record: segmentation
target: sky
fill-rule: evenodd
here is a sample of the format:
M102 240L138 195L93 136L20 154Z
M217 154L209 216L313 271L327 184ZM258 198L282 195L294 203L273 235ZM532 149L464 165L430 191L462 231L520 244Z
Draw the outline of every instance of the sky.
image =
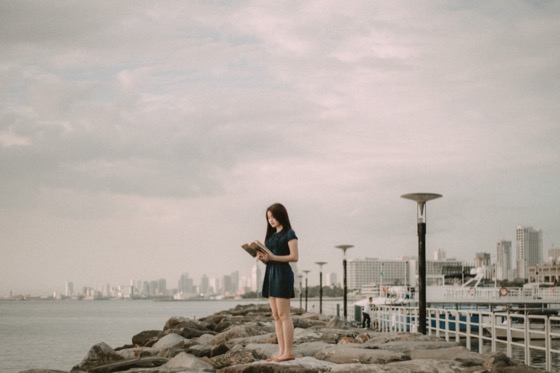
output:
M389 259L417 255L416 204L400 195L417 192L439 193L444 197L427 203L427 257L441 247L448 257L473 262L475 252L490 252L494 261L498 240L514 241L517 224L542 229L545 258L550 247L560 247L560 2L554 1L281 1L4 1L0 2L0 296L17 293L40 295L63 291L67 280L75 286L126 285L133 279L150 280L165 278L169 287L175 287L181 274L188 273L197 283L203 274L216 278L236 271L248 276L255 261L239 247L244 242L265 237L267 207L278 201L286 206L299 243L299 269L309 269L309 284L318 283L318 261L326 261L323 272L342 272L342 253L335 245L351 244L347 259L372 258Z

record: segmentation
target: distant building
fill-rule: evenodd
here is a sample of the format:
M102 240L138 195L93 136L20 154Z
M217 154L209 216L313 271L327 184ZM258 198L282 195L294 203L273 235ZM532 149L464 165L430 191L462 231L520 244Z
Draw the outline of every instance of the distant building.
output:
M178 289L177 287L178 292L185 294L190 294L188 295L194 294L194 283L193 279L191 279L188 273L184 272L185 273L182 273L178 281Z
M200 292L202 295L206 296L209 294L209 290L210 286L209 283L209 279L204 273L201 278L200 285Z
M444 261L446 258L446 254L444 249L442 248L438 248L434 253L434 261Z
M536 266L532 266L528 268L528 279L529 283L547 283L557 285L560 280L560 263L553 260L548 260L547 262L538 264Z
M500 240L502 241L498 241L496 249L496 278L498 281L505 280L513 280L512 276L513 272L512 263L512 241Z
M548 258L552 258L553 259L557 262L560 262L560 248L555 248L553 247L549 249L548 254Z
M493 278L493 267L491 264L491 254L489 253L484 252L480 252L475 254L475 266L476 268L480 268L484 270L484 277L485 279L489 279Z
M543 249L542 248L542 231L529 227L524 227L520 225L516 227L516 241L517 263L517 278L527 279L529 277L528 272L528 268L534 266L542 262Z
M418 263L416 258L404 257L394 260L380 260L376 258L356 259L348 260L347 274L348 276L348 289L353 290L359 290L365 285L375 284L381 286L417 286ZM447 259L442 261L426 260L426 267L427 285L443 284L446 278L462 279L467 268L463 263L454 259Z
M74 286L73 282L66 282L66 289L65 293L66 297L70 297L74 296Z
M257 292L259 292L262 286L262 281L263 281L262 277L262 273L259 265L257 261L255 261L255 263L251 271L251 285L252 291Z

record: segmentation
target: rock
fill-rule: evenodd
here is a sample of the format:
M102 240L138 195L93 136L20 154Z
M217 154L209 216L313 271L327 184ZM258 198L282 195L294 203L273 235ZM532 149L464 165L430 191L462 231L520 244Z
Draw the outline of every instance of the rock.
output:
M443 360L456 361L462 367L482 366L486 363L483 355L473 352L462 346L457 346L455 347L433 349L435 348L427 349L414 349L409 351L410 356L414 360L426 359ZM435 343L434 341L429 343Z
M339 345L337 346L330 346L316 353L314 357L320 360L324 360L338 364L350 364L354 363L369 364L385 364L398 361L410 360L410 355L396 351L363 349L351 347L347 347L346 345Z
M170 333L158 340L152 347L153 348L159 351L172 348L178 345L183 346L194 343L194 342L187 339L179 335L174 333Z
M295 354L297 355L304 356L308 356L312 357L313 356L318 352L330 346L329 344L321 341L316 341L318 342L310 342L298 344L293 346Z
M18 373L68 373L65 371L48 369L31 369L29 370L21 371Z
M135 346L145 347L143 346L151 347L157 340L162 331L156 330L146 330L148 331L143 331L137 334L132 337L132 344Z
M269 333L268 329L260 327L249 325L238 325L240 326L235 326L223 332L216 335L209 344L216 345L222 344L232 339L238 338L245 337L255 336Z
M101 342L91 347L87 354L81 362L77 365L72 368L72 371L89 371L96 367L124 360L124 358L116 352L110 346L103 342Z
M214 372L215 370L213 366L195 357L184 352L182 352L162 366L163 370L161 371L169 371L186 370L189 372Z
M131 359L144 357L153 356L157 355L158 351L158 350L148 347L136 347L138 348L134 348L122 349L116 352L125 359Z
M189 347L186 351L187 353L195 356L196 357L210 357L211 355L211 347L206 345L202 345L198 344L200 345L196 345Z
M212 364L216 369L220 369L226 367L234 365L245 364L250 363L256 360L251 351L244 349L239 346L235 346L237 347L229 351L225 354L210 359Z
M489 355L485 360L484 365L491 368L496 367L506 367L518 365L513 360L503 353L499 352Z
M266 373L347 373L422 373L426 372L451 373L534 373L543 371L517 363L503 354L482 355L469 350L455 342L446 342L443 338L415 333L383 333L354 328L342 320L311 313L301 314L301 310L293 309L292 313L295 327L294 336L294 360L282 362L269 362L265 360L277 353L278 347L269 305L244 305L197 320L178 317L170 318L162 331L149 330L137 334L132 338L134 346L124 346L114 350L104 343L93 346L84 360L73 368L73 372L106 373L120 372L135 373L171 373L204 372L237 373L245 372ZM60 371L42 370L32 370L21 373L66 373Z
M447 349L453 347L460 347L461 345L455 342L448 342L440 340L436 341L421 341L411 341L389 342L378 346L378 347L386 350L401 351L405 352L412 351L420 350L424 351L426 350Z
M164 358L158 357L145 357L147 358L133 359L125 360L104 365L95 367L87 371L90 373L109 373L125 371L131 373L131 370L135 368L139 368L143 371L148 368L158 367L166 363L169 360Z
M221 344L219 345L211 346L211 352L210 357L213 357L225 354L226 353L230 350L229 349L225 344Z
M311 357L304 357L306 358L296 359L291 361L281 362L267 362L263 360L258 361L248 364L244 364L226 367L220 370L220 373L318 373L329 372L332 367L336 366L335 364L315 359Z
M348 328L348 324L343 320L333 317L326 323L325 327L328 328L338 328L336 329Z

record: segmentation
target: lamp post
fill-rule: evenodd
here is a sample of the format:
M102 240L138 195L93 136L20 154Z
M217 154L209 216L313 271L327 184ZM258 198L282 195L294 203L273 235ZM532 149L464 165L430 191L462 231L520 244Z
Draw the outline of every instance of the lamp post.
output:
M428 193L413 193L401 195L402 198L409 199L417 202L417 218L418 240L418 284L419 290L418 294L419 298L419 332L422 334L426 334L426 251L425 247L426 225L426 210L425 206L427 201L442 197L440 194Z
M347 268L346 251L351 248L353 247L353 245L343 244L344 245L340 245L334 246L337 248L342 250L343 252L343 300L344 306L343 313L344 319L346 322L347 318Z
M320 276L319 303L319 313L322 314L322 297L323 293L322 278L322 266L328 262L315 262L315 264L319 265L320 271Z
M303 275L302 274L298 274L299 282L299 305L300 311L302 308L302 279Z
M308 307L308 272L309 274L310 270L303 270L302 272L306 273L305 274L305 310L307 313Z

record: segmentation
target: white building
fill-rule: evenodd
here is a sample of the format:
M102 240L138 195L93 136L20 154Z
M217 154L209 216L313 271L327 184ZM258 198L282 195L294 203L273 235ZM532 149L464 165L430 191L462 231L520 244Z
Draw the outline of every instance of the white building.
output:
M529 227L524 227L520 225L516 227L516 241L517 263L517 277L525 279L529 277L528 268L534 266L542 262L543 253L542 242L542 231Z
M349 290L360 290L365 285L394 286L398 285L405 286L417 286L418 263L416 258L404 257L396 260L380 260L376 258L356 259L348 260L347 270ZM427 284L442 284L445 277L449 275L461 275L464 265L463 263L454 259L440 260L442 261L426 260L426 268Z

